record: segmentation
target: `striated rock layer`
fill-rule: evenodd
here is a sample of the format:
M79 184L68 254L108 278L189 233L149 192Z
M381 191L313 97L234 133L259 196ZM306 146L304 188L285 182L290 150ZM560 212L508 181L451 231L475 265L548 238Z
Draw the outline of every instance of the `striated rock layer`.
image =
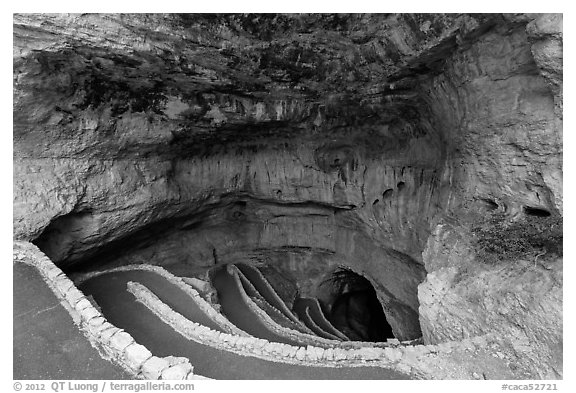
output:
M178 275L205 277L208 271L222 264L245 262L265 267L286 281L286 295L322 296L321 286L340 266L366 277L373 285L396 337L402 340L420 337L434 343L496 331L507 337L521 335L522 346L505 355L518 364L519 376L561 377L561 259L544 257L547 268L529 255L520 262L501 259L500 265L488 265L477 255L472 227L494 213L502 214L506 222L521 222L529 214L562 217L562 15L553 14L203 15L147 14L77 15L16 14L14 20L14 238L33 241L58 265L68 271L143 262L162 265ZM553 318L543 317L551 309Z

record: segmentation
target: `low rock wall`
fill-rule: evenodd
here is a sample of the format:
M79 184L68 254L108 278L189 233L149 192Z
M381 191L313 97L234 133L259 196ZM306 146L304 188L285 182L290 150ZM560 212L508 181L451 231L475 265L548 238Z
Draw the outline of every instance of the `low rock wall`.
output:
M144 346L137 343L130 334L108 322L105 318L62 271L34 245L28 242L14 241L13 246L13 262L18 263L24 263L36 268L46 283L70 314L73 320L90 342L104 357L118 365L139 379L162 379L167 380L180 379L207 379L193 373L193 367L187 358L170 356L166 357L156 357Z
M183 290L208 316L227 332L233 334L246 337L252 336L238 328L212 307L212 305L202 298L199 293L182 278L174 275L163 268L158 266L143 264L137 264L118 267L99 271L95 271L76 276L74 280L77 286L84 281L102 274L114 272L136 270L141 270L153 272L160 275ZM270 329L279 335L315 346L321 345L328 347L333 347L350 349L368 347L385 347L399 345L399 342L393 343L379 343L352 341L348 341L330 340L311 334L302 333L298 331L281 326L271 319L266 312L253 302L243 290L241 292L243 299L248 305ZM242 289L238 276L234 274L236 284ZM235 273L239 272L237 268L233 268Z
M137 299L165 322L185 337L199 343L246 356L252 356L270 361L319 367L357 367L364 366L385 367L422 379L451 379L456 378L469 379L482 377L484 373L458 367L458 359L464 355L471 359L475 358L474 351L490 346L490 337L479 337L458 342L445 343L433 346L429 345L405 346L379 348L371 347L350 349L336 348L322 348L309 345L298 347L253 337L241 337L216 331L189 320L169 307L143 285L135 282L129 282L128 289ZM445 367L448 363L453 367Z
M278 295L276 291L268 281L265 276L261 273L259 269L253 266L249 265L245 265L247 269L249 269L255 273L261 282L268 290L280 308L280 311L286 315L290 319L297 323L301 323L298 318L285 304L284 300ZM236 270L243 274L238 267L234 266ZM271 304L270 300L267 302Z
M211 286L209 282L192 277L182 277L183 281L191 286L200 293L206 293L210 291L211 290Z
M293 326L293 330L297 330L303 333L314 334L307 326L300 322L295 322L290 318L287 317L283 312L279 310L268 302L253 285L248 278L244 276L240 270L236 268L233 270L237 275L240 280L241 285L240 290L244 293L248 295L256 304L258 308L263 309L258 303L255 298L264 304L266 308L268 308L278 315L282 317L282 320L286 322L286 326Z
M318 346L336 348L353 348L355 343L359 347L374 343L345 342L334 339L332 340L320 337L316 335L305 333L279 325L244 292L238 273L242 273L235 269L232 275L237 286L239 287L243 302L248 305L251 310L258 315L259 319L272 331L278 335L296 341L314 346Z
M310 301L314 303L314 307L318 310L318 314L321 319L322 323L329 327L330 329L331 330L327 332L332 334L345 341L349 341L349 338L333 326L331 322L327 319L323 312L319 302L318 299L314 298L307 298L311 300Z
M178 287L188 295L198 306L211 319L224 330L232 334L243 336L249 336L249 334L243 331L230 322L199 294L197 290L180 277L176 276L159 266L143 264L128 265L105 270L90 272L76 277L74 282L78 285L82 282L97 276L108 273L124 271L141 270L153 272L163 277L170 282Z
M323 346L327 347L351 349L368 347L372 348L377 347L381 348L400 345L399 340L392 340L388 342L374 342L352 341L342 341L336 338L332 339L323 338L313 333L310 329L303 325L310 334L305 333L279 325L263 310L247 295L243 289L240 275L243 274L237 267L232 267L232 273L237 286L239 286L241 295L244 301L255 313L259 315L261 321L271 330L277 334L291 339L297 341L315 346Z
M319 325L317 323L312 317L310 313L310 307L306 305L304 312L304 316L309 324L309 326L313 327L317 332L318 335L321 336L323 335L325 338L333 340L342 341L339 337L330 332L329 332Z
M173 310L142 284L134 282L128 282L128 289L136 298L140 302L146 306L160 318L185 337L191 340L220 349L244 355L254 356L271 361L296 364L333 367L345 364L350 366L354 365L354 360L365 360L382 361L381 357L375 351L371 351L374 356L370 355L369 351L356 350L332 349L326 349L309 345L305 347L298 347L286 344L273 342L254 337L241 337L216 331L187 319ZM319 359L323 363L318 363Z

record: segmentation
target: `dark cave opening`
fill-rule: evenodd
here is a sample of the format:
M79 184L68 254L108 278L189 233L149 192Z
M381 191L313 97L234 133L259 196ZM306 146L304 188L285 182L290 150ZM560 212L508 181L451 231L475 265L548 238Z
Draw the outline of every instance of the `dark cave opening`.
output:
M376 291L368 279L346 268L338 268L327 280L332 289L332 298L329 311L327 315L330 322L352 340L357 341L383 341L395 337L377 295Z
M497 204L494 200L486 198L480 198L479 200L482 204L484 208L488 211L493 211L498 209L499 207L498 202Z
M546 209L531 207L527 206L523 208L526 215L538 217L548 217L552 214L547 210Z

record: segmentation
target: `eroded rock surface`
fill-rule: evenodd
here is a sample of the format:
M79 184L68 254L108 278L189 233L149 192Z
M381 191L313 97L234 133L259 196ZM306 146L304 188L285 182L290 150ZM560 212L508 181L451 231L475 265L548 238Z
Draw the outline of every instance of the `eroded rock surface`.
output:
M14 238L34 241L56 264L69 271L141 262L162 265L180 275L206 278L207 271L222 264L243 262L268 267L290 282L285 293L320 297L319 285L342 265L372 282L396 337L402 340L420 337L432 343L494 331L512 335L512 326L523 325L531 356L519 350L510 357L521 360L522 373L534 373L535 365L546 364L538 377L561 376L561 263L530 268L532 261L488 266L475 256L473 224L494 213L502 213L509 222L517 222L532 211L562 217L562 14L514 14L240 15L111 14L66 15L16 14L14 24ZM497 310L516 300L522 304L508 315ZM540 323L547 308L555 310L553 319ZM515 282L513 300L505 293L510 281ZM490 300L489 305L472 301L479 296ZM546 328L553 332L545 339L538 339ZM458 229L438 229L445 222Z

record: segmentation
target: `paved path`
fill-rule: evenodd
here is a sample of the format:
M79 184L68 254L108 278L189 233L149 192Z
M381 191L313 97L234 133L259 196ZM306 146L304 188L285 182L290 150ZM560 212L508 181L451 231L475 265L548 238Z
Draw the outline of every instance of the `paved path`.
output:
M291 312L279 296L274 290L257 268L249 265L239 264L235 265L244 275L262 296L268 303L282 312L290 319L291 319L295 322L299 322L297 318Z
M75 325L72 319L35 268L21 263L15 263L13 267L13 379L131 379L131 376L119 367L101 358L97 351Z
M262 309L265 313L269 315L272 320L281 326L287 328L308 334L313 334L313 332L308 329L301 323L297 323L290 319L283 313L276 308L270 305L266 299L259 293L248 279L243 274L240 270L236 271L241 282L243 288L246 293L258 307Z
M228 273L225 269L221 269L213 276L213 283L214 287L218 292L218 299L222 308L222 312L230 321L242 330L253 336L275 342L285 343L286 344L300 346L300 342L278 334L268 327L250 307L243 300L241 292L243 289L238 286L233 276Z
M110 322L130 333L136 341L146 346L157 356L183 356L189 358L194 367L195 373L217 379L393 379L409 379L406 375L388 369L372 367L354 367L334 368L294 365L269 361L250 356L244 356L221 350L186 339L162 321L152 312L136 301L133 295L126 291L126 281L139 281L128 274L113 280L100 280L97 285L90 285L90 279L83 286L91 291L85 294L91 294L101 307L104 314ZM159 296L164 302L176 300ZM159 282L164 281L171 284L159 275Z
M116 293L123 293L126 289L126 285L128 281L134 281L143 284L173 309L187 318L215 330L223 332L225 331L203 311L198 306L189 295L177 286L158 274L150 271L142 270L132 270L130 271L121 271L102 274L86 281L80 285L79 289L86 294L100 291L98 287L103 284L106 288L110 288ZM118 307L114 303L114 299L108 297L101 299L107 302L107 308Z

